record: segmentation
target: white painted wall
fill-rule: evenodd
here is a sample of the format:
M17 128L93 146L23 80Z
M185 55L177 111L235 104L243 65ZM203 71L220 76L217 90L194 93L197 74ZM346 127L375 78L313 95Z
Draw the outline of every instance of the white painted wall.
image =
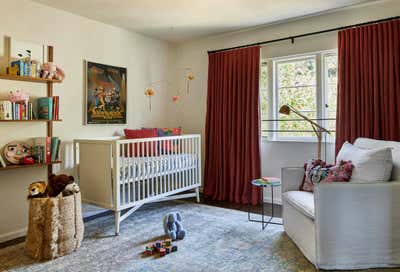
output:
M55 85L54 95L60 95L61 111L60 116L64 122L54 124L54 135L60 136L64 141L69 142L75 138L85 137L110 136L126 127L157 126L168 126L170 118L168 114L170 105L168 93L164 86L160 87L153 99L153 111L149 112L147 99L144 95L144 91L149 82L169 79L174 71L175 49L171 44L137 34L118 28L24 0L15 0L11 1L2 1L0 13L0 56L4 56L3 47L3 36L7 35L17 39L29 41L41 44L54 45L55 52L54 59L66 72L66 80L61 84ZM83 126L84 78L84 59L117 66L127 67L128 107L128 126ZM19 236L24 235L28 215L26 195L29 182L46 179L46 170L40 168L26 170L0 171L0 205L2 209L0 216L0 242ZM13 123L11 124L0 124L0 147L12 140L24 140L36 136L45 136L45 124L29 124ZM46 96L46 89L44 85L38 84L0 80L0 95L4 95L10 90L22 89L31 91L32 96ZM70 172L71 163L62 166L61 172ZM71 155L72 149L67 149Z
M177 116L175 124L182 124L186 132L195 133L201 133L204 137L206 109L207 85L207 75L208 63L207 50L217 49L261 41L274 39L352 24L400 15L400 5L398 0L389 0L378 3L361 6L318 16L306 18L286 23L263 27L200 39L181 44L177 49L177 67L191 67L196 77L192 85L190 96L183 97L176 109ZM262 154L262 176L280 176L280 168L286 166L302 166L305 160L316 157L316 143L273 142L263 141L261 150ZM285 56L293 54L336 48L336 32L297 40L293 45L288 41L262 47L262 56L267 57ZM333 145L328 145L327 161L333 161Z

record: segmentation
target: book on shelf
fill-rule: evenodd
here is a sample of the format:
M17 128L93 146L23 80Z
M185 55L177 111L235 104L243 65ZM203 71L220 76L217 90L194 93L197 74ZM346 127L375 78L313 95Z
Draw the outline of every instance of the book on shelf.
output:
M40 163L49 163L60 160L60 150L61 140L57 137L38 137L33 139L32 155L35 160L35 162Z
M52 97L42 97L37 99L38 118L41 119L52 120L52 113L53 101Z
M59 96L55 96L53 97L44 97L38 98L37 102L38 106L38 118L40 119L53 120L58 120L59 118Z
M6 100L2 100L4 101L0 101L0 120L31 120L34 118L33 113L33 107L31 102L25 101L19 101L13 102Z

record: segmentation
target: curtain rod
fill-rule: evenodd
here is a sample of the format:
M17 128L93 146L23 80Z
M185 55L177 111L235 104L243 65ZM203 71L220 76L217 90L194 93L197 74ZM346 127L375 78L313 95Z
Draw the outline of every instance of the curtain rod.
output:
M292 43L294 43L294 39L315 35L321 34L329 32L338 31L350 28L358 27L373 24L399 19L400 19L400 16L394 16L396 17L391 17L383 19L382 19L350 25L329 29L313 32L298 35L281 38L265 41L247 44L245 45L236 46L228 48L213 50L208 51L209 54L219 52L248 47L255 46L263 45L287 40L291 40Z

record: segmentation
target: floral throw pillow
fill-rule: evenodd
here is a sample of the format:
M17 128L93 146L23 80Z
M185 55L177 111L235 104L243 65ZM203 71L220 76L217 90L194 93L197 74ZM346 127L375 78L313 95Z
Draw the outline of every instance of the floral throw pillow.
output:
M354 167L351 161L341 161L335 165L329 164L321 160L312 160L306 162L304 166L305 172L302 184L300 190L304 191L313 192L314 190L314 184L318 183L337 182L348 182L351 178L353 167Z

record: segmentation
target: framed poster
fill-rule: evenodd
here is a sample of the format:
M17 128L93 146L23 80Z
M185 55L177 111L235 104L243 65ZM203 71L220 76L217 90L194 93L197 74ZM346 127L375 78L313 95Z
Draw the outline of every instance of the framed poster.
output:
M86 124L127 124L126 106L127 104L127 69L125 68L107 65L86 61Z

